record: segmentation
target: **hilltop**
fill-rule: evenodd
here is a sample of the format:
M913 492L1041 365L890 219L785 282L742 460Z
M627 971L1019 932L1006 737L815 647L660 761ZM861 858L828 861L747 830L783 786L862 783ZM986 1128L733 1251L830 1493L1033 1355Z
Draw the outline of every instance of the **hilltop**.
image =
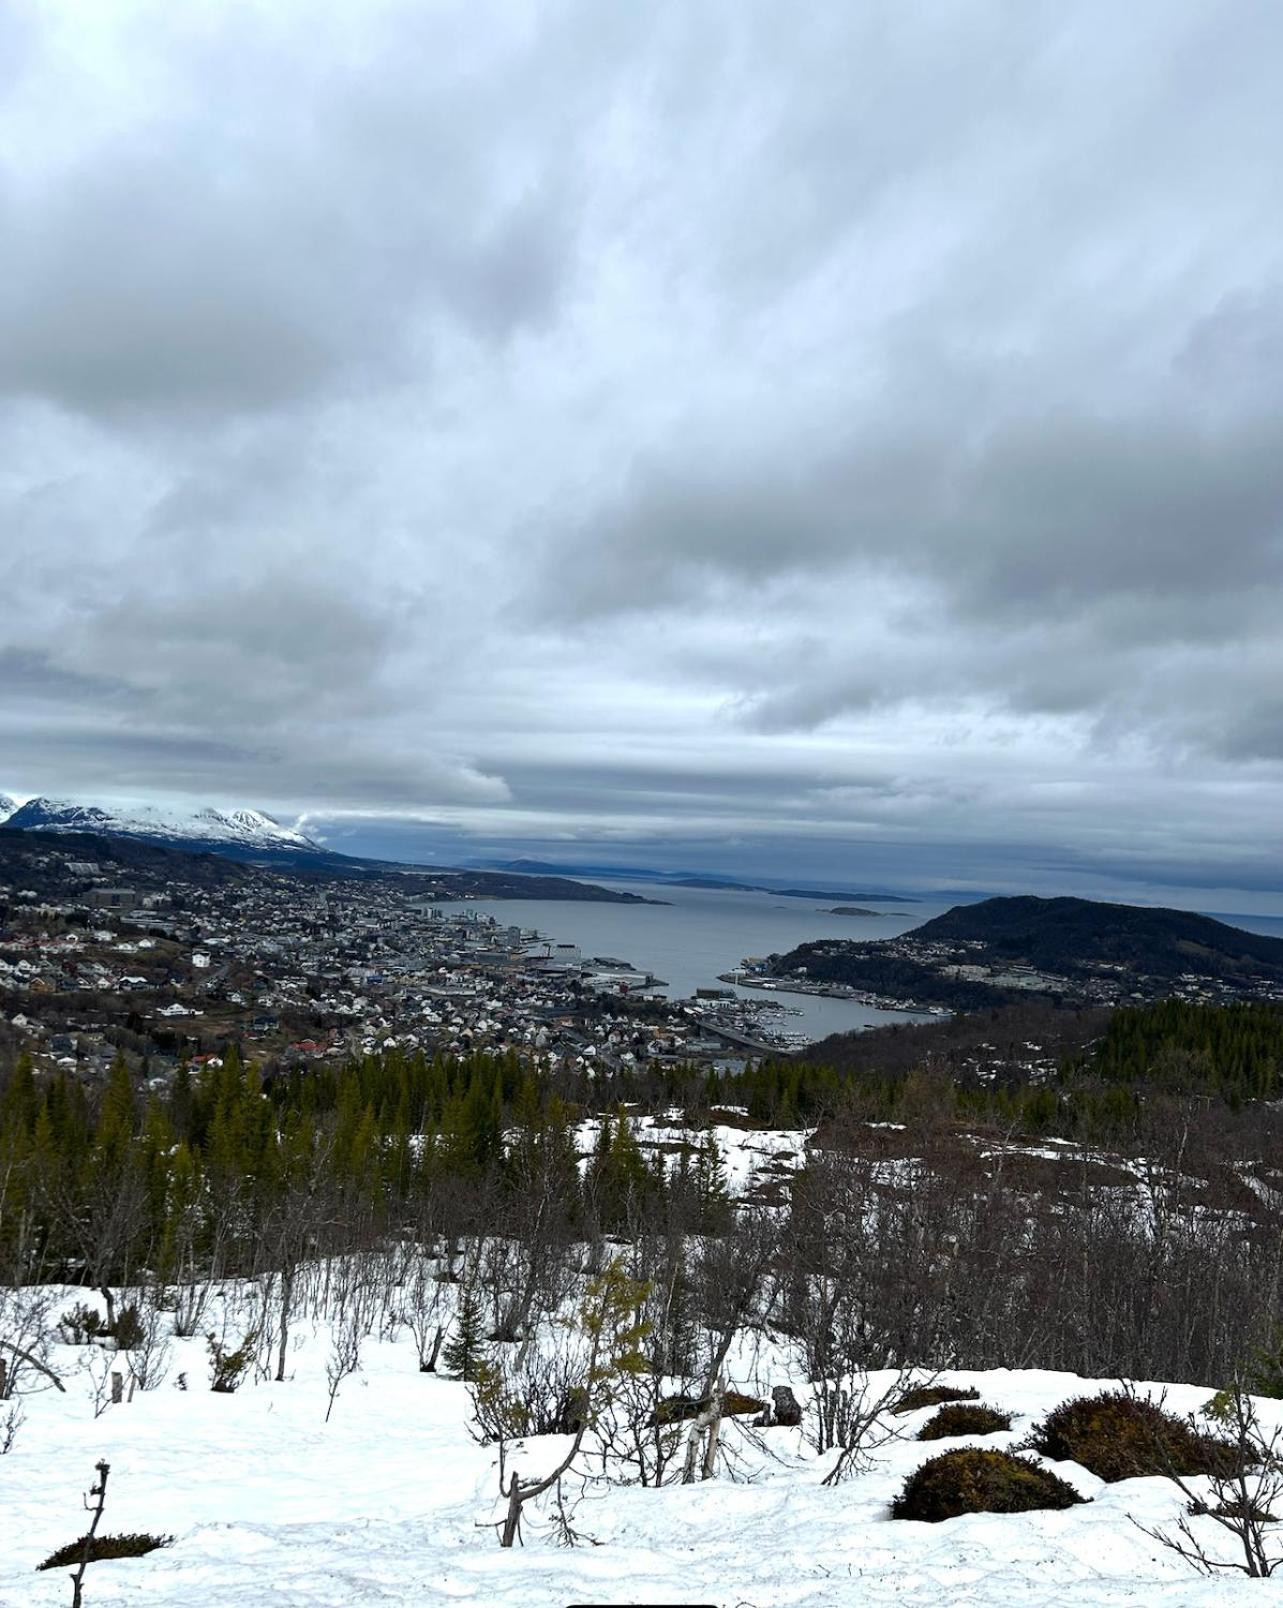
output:
M992 964L1019 963L1044 971L1073 975L1106 967L1121 967L1153 977L1189 974L1218 979L1249 978L1263 975L1283 981L1283 939L1254 934L1213 918L1181 910L1106 903L1070 897L1050 898L1024 896L993 898L974 905L956 907L916 928L911 935L917 942L979 945Z
M302 832L283 825L264 811L244 807L226 811L209 806L188 810L142 805L125 808L66 799L37 797L14 809L3 820L4 829L49 834L94 834L172 847L192 852L212 852L231 858L277 863L321 864L338 857Z
M768 974L809 991L838 989L883 1001L970 1010L1039 996L1100 1005L1173 996L1196 1000L1283 997L1283 939L1257 935L1198 913L1066 898L998 897L953 909L896 938L871 940L822 939L769 958Z

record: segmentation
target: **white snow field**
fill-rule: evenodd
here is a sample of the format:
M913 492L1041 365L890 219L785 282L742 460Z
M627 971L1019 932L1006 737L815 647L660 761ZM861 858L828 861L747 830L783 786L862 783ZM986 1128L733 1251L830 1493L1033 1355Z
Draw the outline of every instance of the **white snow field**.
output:
M163 843L211 843L251 849L285 848L318 851L321 845L294 828L286 827L261 811L248 808L222 810L209 806L195 809L163 808L148 803L130 807L57 798L32 798L19 808L12 800L0 794L0 820L13 819L15 826L50 833L101 832Z
M482 1603L491 1608L576 1604L717 1604L721 1608L790 1608L794 1605L1194 1605L1283 1602L1283 1582L1201 1578L1135 1527L1175 1520L1182 1500L1163 1480L1136 1480L1108 1487L1072 1463L1053 1466L1092 1502L1071 1511L963 1518L934 1525L891 1521L887 1509L907 1473L927 1457L965 1442L915 1442L927 1411L898 1420L907 1436L878 1450L874 1469L833 1490L821 1485L833 1455L817 1458L794 1429L765 1432L765 1454L737 1435L740 1477L654 1490L589 1482L573 1514L582 1545L558 1546L545 1509L526 1512L523 1547L504 1552L488 1523L498 1516L495 1452L469 1438L466 1386L419 1370L411 1338L365 1343L361 1373L345 1381L326 1424L328 1336L309 1329L292 1349L285 1383L247 1381L234 1395L212 1394L203 1340L176 1340L166 1382L94 1417L87 1348L57 1348L56 1363L69 1371L66 1394L45 1390L25 1398L26 1420L9 1455L0 1457L0 1604L68 1604L71 1592L65 1571L34 1572L48 1552L84 1533L81 1499L101 1458L112 1465L103 1533L144 1530L174 1534L174 1545L140 1559L91 1564L85 1582L86 1608L120 1605L291 1608ZM1016 1443L1042 1413L1094 1384L1063 1373L948 1373L948 1383L977 1385L984 1401L1014 1413L1014 1431L983 1441L994 1448ZM516 1463L529 1476L552 1468L565 1442L555 1437L525 1442ZM752 1389L791 1381L784 1366L765 1360L733 1382ZM1210 1392L1179 1386L1168 1397L1180 1412L1197 1409Z

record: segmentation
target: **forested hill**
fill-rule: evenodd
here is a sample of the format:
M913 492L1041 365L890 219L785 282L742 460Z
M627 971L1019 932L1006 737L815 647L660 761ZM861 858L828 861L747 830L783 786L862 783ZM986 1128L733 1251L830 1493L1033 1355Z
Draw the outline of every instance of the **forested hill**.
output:
M1251 933L1205 916L1173 909L1136 907L1067 897L1045 898L1023 896L993 898L974 905L956 907L907 934L920 944L980 943L990 961L1023 962L1042 971L1071 976L1080 969L1119 965L1151 977L1174 977L1184 973L1229 980L1258 975L1283 980L1283 940Z
M1117 1005L1174 996L1223 1004L1235 999L1283 999L1283 943L1195 913L1065 898L999 897L954 909L894 938L873 940L820 939L769 958L769 971L781 987L849 991L874 1003L919 1008L941 1005L953 1011L981 1010L1039 996L1085 1005Z

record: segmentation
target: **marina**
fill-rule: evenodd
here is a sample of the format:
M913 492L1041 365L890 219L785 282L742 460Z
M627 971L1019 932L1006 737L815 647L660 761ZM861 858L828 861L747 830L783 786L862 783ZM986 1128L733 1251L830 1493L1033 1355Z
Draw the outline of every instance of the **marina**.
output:
M935 1019L932 1015L887 1008L840 991L789 993L762 987L752 974L753 962L840 930L843 937L891 938L938 913L939 905L891 904L871 916L835 918L826 904L762 893L712 889L664 888L664 903L627 905L543 901L469 900L468 907L492 916L500 923L536 927L549 964L587 965L603 981L616 971L632 992L658 992L708 1023L710 1030L735 1033L783 1053L834 1033Z

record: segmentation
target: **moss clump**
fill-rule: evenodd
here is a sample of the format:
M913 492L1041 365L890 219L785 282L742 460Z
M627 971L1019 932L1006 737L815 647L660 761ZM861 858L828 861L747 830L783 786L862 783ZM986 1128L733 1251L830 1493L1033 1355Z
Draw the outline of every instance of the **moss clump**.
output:
M1165 1475L1173 1472L1185 1475L1229 1475L1237 1463L1235 1450L1226 1442L1198 1432L1191 1423L1150 1402L1117 1391L1073 1399L1054 1410L1033 1432L1029 1445L1053 1460L1073 1460L1108 1483L1130 1478Z
M1008 1513L1064 1509L1085 1501L1072 1487L1030 1459L1005 1452L979 1449L964 1449L941 1454L922 1465L907 1480L890 1513L893 1518L935 1523L969 1513Z
M979 1392L973 1388L961 1388L940 1385L914 1387L905 1391L893 1406L892 1411L899 1416L925 1408L956 1402L979 1401Z
M987 1406L968 1403L955 1403L940 1408L918 1433L918 1441L928 1441L967 1435L987 1435L1011 1429L1010 1416Z
M160 1536L147 1533L95 1536L90 1544L89 1561L94 1562L142 1556L152 1551L171 1545L174 1539L172 1535ZM56 1550L37 1566L38 1571L62 1567L76 1567L83 1557L86 1537L82 1537Z

